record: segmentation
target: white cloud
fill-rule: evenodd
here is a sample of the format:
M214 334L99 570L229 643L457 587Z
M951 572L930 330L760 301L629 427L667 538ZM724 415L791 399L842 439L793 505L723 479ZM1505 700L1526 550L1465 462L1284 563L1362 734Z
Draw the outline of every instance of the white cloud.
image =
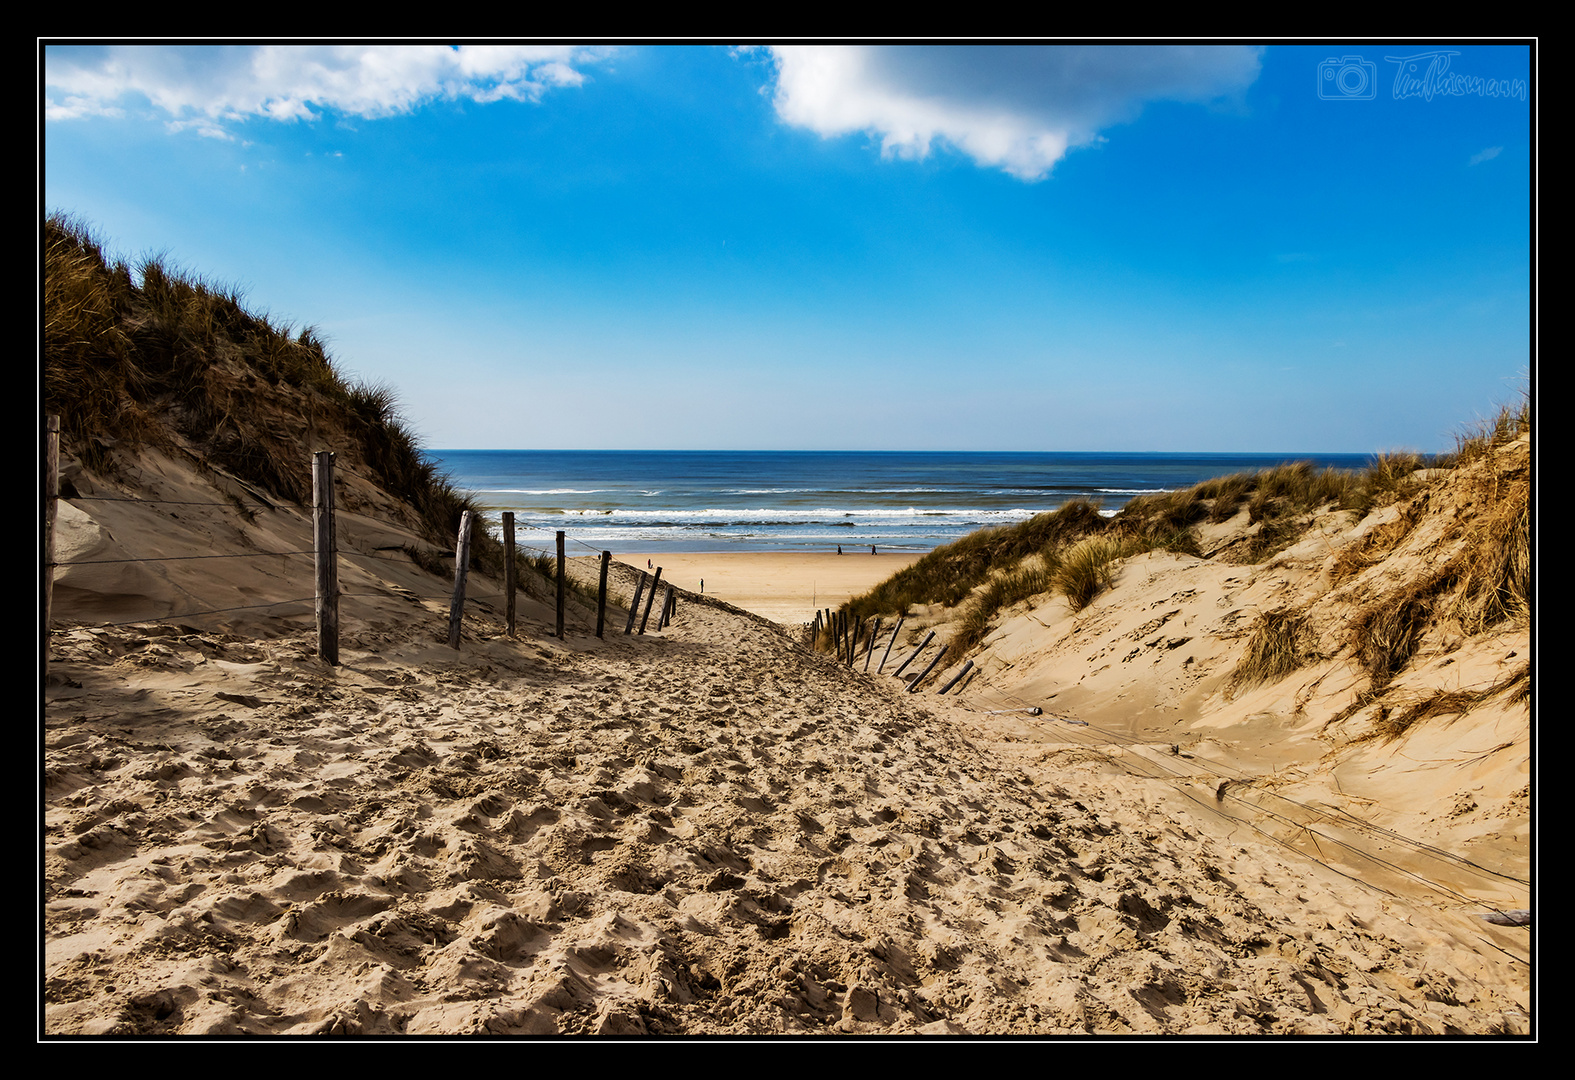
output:
M1494 146L1483 150L1473 155L1469 160L1469 164L1473 166L1495 158L1501 153L1503 148L1500 146Z
M1240 94L1258 77L1261 49L1241 46L810 46L772 47L777 74L774 102L781 119L828 137L863 131L880 136L884 156L924 158L938 139L953 146L981 164L1029 181L1044 178L1069 149L1100 140L1100 129L1135 118L1146 103L1162 100L1204 103Z
M535 102L548 88L579 85L584 77L579 68L605 59L612 50L566 46L438 45L121 46L51 46L45 52L46 119L61 120L96 115L119 115L126 95L140 95L169 117L172 129L193 128L205 136L230 137L222 125L254 116L283 121L316 119L323 110L370 119L403 113L438 98L491 102L506 99Z

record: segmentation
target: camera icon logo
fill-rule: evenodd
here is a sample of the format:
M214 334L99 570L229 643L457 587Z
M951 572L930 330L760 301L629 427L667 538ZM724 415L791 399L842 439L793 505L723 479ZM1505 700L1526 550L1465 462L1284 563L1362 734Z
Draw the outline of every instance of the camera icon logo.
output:
M1323 99L1372 100L1376 95L1376 64L1361 57L1352 55L1341 58L1329 58L1317 65L1318 96Z

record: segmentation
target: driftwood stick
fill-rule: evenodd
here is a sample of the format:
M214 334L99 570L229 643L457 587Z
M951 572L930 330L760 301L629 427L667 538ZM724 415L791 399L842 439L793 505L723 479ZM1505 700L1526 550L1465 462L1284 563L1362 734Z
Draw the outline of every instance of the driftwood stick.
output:
M556 542L557 565L556 574L556 635L560 640L564 640L565 632L566 573L565 544L565 531L556 531Z

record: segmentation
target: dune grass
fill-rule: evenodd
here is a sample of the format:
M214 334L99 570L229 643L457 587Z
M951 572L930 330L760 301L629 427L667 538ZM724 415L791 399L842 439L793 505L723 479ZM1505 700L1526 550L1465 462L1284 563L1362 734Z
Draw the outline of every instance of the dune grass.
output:
M1261 613L1257 620L1245 651L1230 676L1229 685L1234 689L1277 680L1304 666L1314 657L1307 645L1308 633L1303 616L1288 610Z
M988 631L991 619L999 611L1012 605L1050 592L1054 585L1055 576L1060 564L1060 556L1053 548L1022 561L1015 569L993 575L984 587L972 599L953 629L952 647L959 650L969 649L978 643Z
M982 531L935 550L844 606L856 617L905 615L920 604L962 609L953 618L953 642L966 650L984 639L997 612L1034 595L1061 594L1074 611L1081 611L1112 584L1118 560L1156 549L1203 558L1196 527L1226 522L1245 510L1256 531L1219 557L1259 564L1301 540L1321 512L1344 509L1361 516L1405 498L1439 471L1464 467L1531 430L1530 402L1523 400L1461 434L1454 452L1431 459L1409 451L1381 454L1364 470L1318 469L1306 461L1211 479L1189 488L1134 498L1116 515L1105 518L1096 504L1079 500L1015 526ZM1453 615L1471 634L1508 619L1526 619L1530 609L1529 480L1521 475L1480 494L1491 505L1461 554L1427 580L1371 602L1352 621L1347 640L1378 688L1386 684L1410 659L1425 625L1442 614ZM1262 618L1234 679L1239 685L1283 676L1312 658L1299 619L1283 614ZM1343 553L1332 571L1337 583L1356 574L1399 544L1418 520L1415 509L1371 533L1363 543Z
M1065 596L1073 611L1081 611L1091 603L1098 594L1110 586L1114 577L1115 562L1128 555L1137 553L1141 548L1132 542L1104 536L1091 536L1071 546L1061 557L1053 578L1056 589Z
M204 280L155 255L133 264L107 258L100 242L82 221L55 213L43 222L44 278L43 408L61 417L63 447L91 471L113 472L116 451L142 444L191 455L200 463L222 469L285 501L303 505L311 496L311 452L334 450L341 468L361 473L414 509L414 524L439 546L452 543L463 511L477 509L426 456L403 419L391 387L351 383L336 371L318 330L280 325L246 310L240 290ZM494 569L501 563L498 541L483 531L473 539L474 567Z
M1017 525L975 532L929 553L864 594L849 601L844 608L857 619L878 614L888 616L907 614L916 605L940 604L951 608L959 604L995 570L1011 569L1028 556L1056 548L1090 533L1103 531L1107 524L1095 503L1075 499L1052 513L1038 515Z
M1394 593L1380 597L1358 612L1350 626L1349 639L1357 660L1368 674L1374 689L1385 687L1409 661L1434 613L1436 596L1448 587L1448 579L1437 577L1410 584Z

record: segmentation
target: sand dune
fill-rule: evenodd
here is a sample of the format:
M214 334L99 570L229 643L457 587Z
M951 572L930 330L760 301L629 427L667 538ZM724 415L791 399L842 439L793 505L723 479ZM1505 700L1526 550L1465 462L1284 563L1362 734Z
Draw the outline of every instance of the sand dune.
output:
M552 639L548 606L527 599L520 639L502 633L496 582L478 581L461 651L447 649L443 583L388 552L401 530L370 516L343 524L346 635L338 669L315 658L307 606L168 619L190 609L298 597L300 556L247 560L252 576L203 560L62 573L44 718L43 1030L47 1034L773 1034L777 1033L1518 1034L1530 1031L1529 931L1477 918L1494 905L1529 906L1523 885L1484 891L1476 908L1415 888L1372 889L1361 872L1194 805L1206 782L1145 781L1117 759L1241 760L1278 741L1311 738L1246 696L1234 707L1258 727L1207 726L1183 679L1086 677L1081 694L1009 625L990 646L998 660L968 696L940 700L805 651L800 634L686 593L671 628L594 639L588 609L573 607L566 641ZM300 551L305 516L285 506L243 520L220 498L179 513L80 498L68 529L74 552ZM1146 713L1122 746L1050 717L988 716L991 706L1033 696L1105 730L1120 723L1120 696L1141 693L1174 734L1157 739ZM1158 617L1172 564L1137 562L1123 573L1150 582L1105 610L1113 639ZM215 482L150 454L117 489L213 495ZM79 495L114 494L110 484L76 476ZM708 592L727 576L707 565Z

